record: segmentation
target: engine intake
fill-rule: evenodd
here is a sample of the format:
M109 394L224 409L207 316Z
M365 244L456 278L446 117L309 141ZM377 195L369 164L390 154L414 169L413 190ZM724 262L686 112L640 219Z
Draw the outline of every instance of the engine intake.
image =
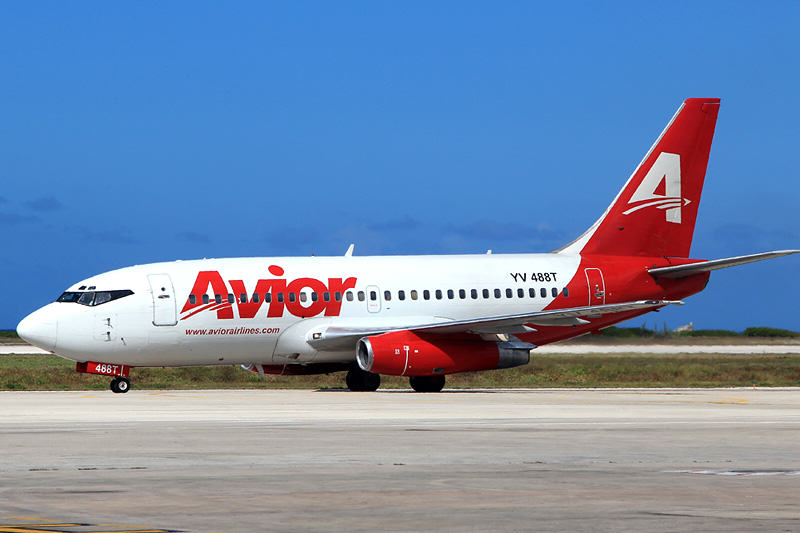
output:
M359 339L356 350L356 362L362 370L381 374L401 376L431 376L473 371L508 368L527 364L530 360L530 350L535 347L530 344L517 341L501 342L484 340L477 336L465 335L463 339L456 339L434 335L423 337L410 331L398 331Z

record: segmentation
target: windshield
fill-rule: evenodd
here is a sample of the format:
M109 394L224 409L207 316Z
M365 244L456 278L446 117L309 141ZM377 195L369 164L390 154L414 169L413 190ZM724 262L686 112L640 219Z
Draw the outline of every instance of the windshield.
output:
M65 292L55 301L59 302L76 303L88 306L96 306L134 294L132 290L113 290L111 291L91 291L69 292Z

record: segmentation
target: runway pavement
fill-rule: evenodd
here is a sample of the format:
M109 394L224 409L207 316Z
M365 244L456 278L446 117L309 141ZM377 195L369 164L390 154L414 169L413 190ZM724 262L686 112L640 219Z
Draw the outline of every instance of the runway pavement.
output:
M728 389L452 391L439 394L416 394L405 391L354 393L343 391L220 391L158 392L134 390L122 396L104 392L0 392L0 532L33 530L32 524L52 524L46 531L373 531L377 530L516 531L775 531L800 529L800 389Z

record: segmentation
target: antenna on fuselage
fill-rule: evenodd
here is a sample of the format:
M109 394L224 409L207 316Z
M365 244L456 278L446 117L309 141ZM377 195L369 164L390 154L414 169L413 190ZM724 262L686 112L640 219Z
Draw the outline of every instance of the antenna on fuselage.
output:
M344 255L346 257L352 257L354 249L354 243L351 243L347 249Z

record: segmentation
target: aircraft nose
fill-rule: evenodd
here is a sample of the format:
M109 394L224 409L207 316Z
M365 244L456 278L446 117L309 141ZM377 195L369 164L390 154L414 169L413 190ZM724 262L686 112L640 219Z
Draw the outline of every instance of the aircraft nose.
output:
M57 339L57 321L53 318L51 314L44 309L39 309L26 317L17 325L17 332L20 337L27 342L33 345L48 351L53 351L55 347Z

